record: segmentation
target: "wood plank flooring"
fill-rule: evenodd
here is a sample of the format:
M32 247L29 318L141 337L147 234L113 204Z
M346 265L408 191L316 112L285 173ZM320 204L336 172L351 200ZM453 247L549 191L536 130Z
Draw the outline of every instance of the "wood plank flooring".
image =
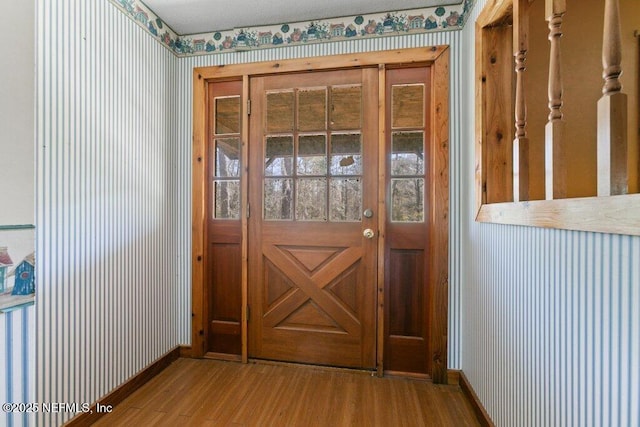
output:
M400 378L378 378L364 372L330 369L318 367L256 363L245 364L201 359L179 359L116 407L113 412L100 419L94 426L342 426L480 426L471 407L458 386L435 385L430 382Z

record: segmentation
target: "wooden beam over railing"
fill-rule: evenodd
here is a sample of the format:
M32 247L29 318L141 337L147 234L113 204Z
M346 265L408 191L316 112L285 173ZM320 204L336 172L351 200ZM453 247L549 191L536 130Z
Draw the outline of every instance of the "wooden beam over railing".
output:
M563 140L564 126L563 115L561 109L563 101L562 96L563 88L561 74L561 58L560 39L562 35L561 27L566 9L566 0L545 0L545 15L549 24L550 56L548 89L549 105L550 112L545 130L545 192L547 200L563 198L567 197L567 158Z
M526 69L526 61L529 48L529 26L530 0L513 0L513 41L515 61L516 81L515 116L515 136L513 144L513 201L525 201L530 199L530 174L529 141L526 130L527 114L524 86L524 73Z
M598 101L597 110L597 158L598 180L598 196L606 196L627 194L628 190L627 163L627 95L621 92L622 86L619 78L622 73L621 63L622 57L621 29L619 7L619 0L605 0L603 42L602 56L604 85L602 98Z

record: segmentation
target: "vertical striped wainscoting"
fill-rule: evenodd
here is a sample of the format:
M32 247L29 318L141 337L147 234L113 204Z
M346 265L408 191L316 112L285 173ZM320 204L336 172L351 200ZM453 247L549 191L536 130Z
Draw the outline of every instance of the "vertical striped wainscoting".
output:
M477 242L472 249L464 295L464 341L463 368L496 424L502 426L636 426L640 424L640 238L491 225L481 225L472 231L470 240Z
M479 2L462 34L463 54L462 112L463 134L463 204L461 262L462 276L461 335L462 347L461 367L496 424L500 426L640 426L640 237L635 237L474 223L474 74L474 21L484 4L484 0Z
M449 279L448 368L459 369L460 329L460 226L462 214L460 207L460 178L461 168L460 131L460 102L461 62L460 31L446 31L444 32L401 36L379 37L331 43L314 44L232 53L180 58L180 66L176 80L179 86L175 123L181 147L190 147L179 155L180 170L188 171L191 167L192 103L192 72L195 67L211 66L323 56L439 45L449 45L451 49L450 88L450 183L452 190L450 200L450 258ZM188 206L191 202L191 174L185 174L179 177L178 185L181 205ZM191 224L188 216L179 222L180 236L189 236ZM190 311L189 288L185 288L180 301L180 307ZM187 343L190 339L190 322L182 323L181 340ZM189 250L185 245L191 242L181 240L180 246L185 252ZM189 312L185 310L185 318Z
M37 255L38 303L36 307L37 402L93 403L180 343L179 338L190 318L186 306L177 307L176 298L189 293L188 270L189 249L176 225L185 218L182 192L190 189L175 187L183 175L188 177L190 166L178 163L178 153L189 148L177 146L172 131L176 118L173 112L176 58L108 1L62 0L37 0ZM38 414L38 426L56 426L76 414L69 412Z
M26 403L35 401L35 307L30 306L7 313L0 314L0 348L4 349L0 354L0 403ZM33 414L21 413L5 413L3 410L0 414L0 426L25 426L34 424Z

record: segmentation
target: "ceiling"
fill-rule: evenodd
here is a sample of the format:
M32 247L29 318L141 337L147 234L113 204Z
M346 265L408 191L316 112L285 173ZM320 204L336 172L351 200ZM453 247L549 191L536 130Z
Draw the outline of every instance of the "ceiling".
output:
M346 16L362 15L390 11L397 11L463 3L462 0L396 0L392 2L385 0L279 0L272 1L256 0L223 1L219 0L142 0L150 9L180 35L203 33L241 28L300 22Z

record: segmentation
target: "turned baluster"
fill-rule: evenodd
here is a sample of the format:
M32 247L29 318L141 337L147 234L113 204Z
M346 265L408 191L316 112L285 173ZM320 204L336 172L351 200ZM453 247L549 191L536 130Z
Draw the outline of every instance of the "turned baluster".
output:
M597 105L598 117L597 144L598 196L605 196L626 194L628 190L627 167L627 95L621 92L622 87L619 78L622 73L621 62L622 58L621 37L621 30L618 0L605 0L603 42L602 58L603 62L603 77L604 81L603 94Z
M545 190L547 200L566 198L566 186L567 160L566 151L563 145L564 122L561 109L563 101L562 96L561 61L560 39L562 35L561 27L566 8L566 0L546 0L545 7L546 16L549 23L550 57L548 90L549 106L549 115L545 130Z
M528 39L529 29L529 5L531 0L514 0L513 7L513 41L515 61L516 82L515 115L515 138L513 144L513 197L515 202L529 200L529 141L526 130L527 113L524 86L527 54L529 47Z

